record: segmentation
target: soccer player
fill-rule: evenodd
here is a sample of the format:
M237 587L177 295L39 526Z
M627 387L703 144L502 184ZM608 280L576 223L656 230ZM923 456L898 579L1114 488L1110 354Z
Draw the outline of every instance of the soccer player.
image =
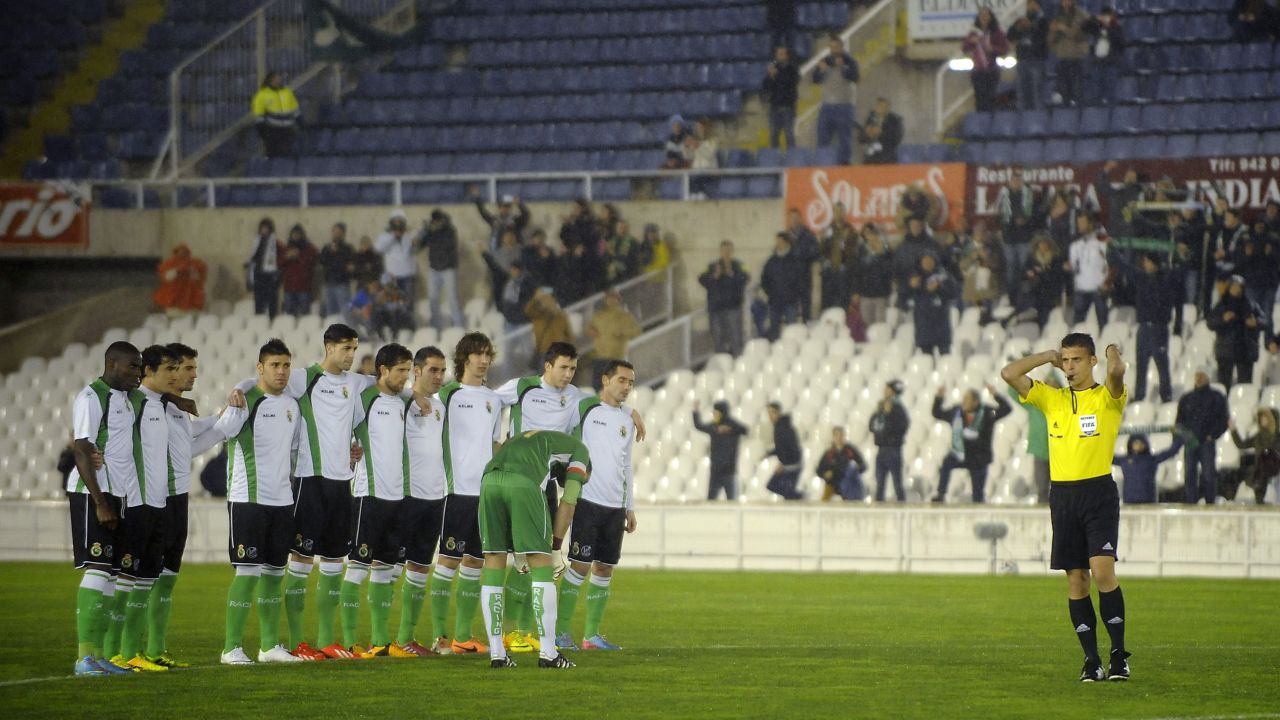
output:
M1083 682L1128 680L1130 672L1124 637L1125 612L1123 596L1115 574L1119 523L1119 497L1111 472L1115 444L1128 394L1122 379L1126 368L1117 345L1107 346L1105 384L1096 384L1093 371L1098 362L1093 339L1087 334L1073 333L1064 337L1058 350L1050 350L1013 361L1002 370L1001 377L1019 393L1020 402L1038 407L1045 415L1048 431L1051 486L1049 499L1053 533L1051 567L1067 572L1070 619L1086 656L1079 680ZM1090 595L1090 575L1098 590L1099 608L1112 644L1108 668L1104 667L1098 653L1096 631L1097 619ZM1055 388L1027 377L1028 371L1048 363L1065 373L1069 387Z
M256 593L261 638L257 662L284 663L304 661L279 643L279 621L283 578L293 532L290 454L295 443L304 443L299 403L286 392L291 372L291 352L283 342L274 338L261 347L257 365L258 384L244 395L245 408L233 405L223 412L215 426L230 443L228 450L228 506L230 530L228 548L235 575L228 592L225 637L221 664L246 665L255 664L242 650L243 630Z
M500 438L501 402L496 392L483 385L495 354L492 343L483 333L473 332L463 336L455 348L453 362L456 380L444 386L438 394L445 415L442 442L448 490L439 555L433 577L431 593L433 627L444 628L450 603L449 586L458 575L454 636L452 642L444 635L436 639L435 648L442 649L447 645L453 654L484 653L488 648L472 636L472 622L480 597L481 569L484 563L478 520L479 499L482 475L498 446Z
M568 567L562 579L559 596L560 608L556 629L556 646L562 650L574 647L570 629L572 618L585 578L590 574L582 649L620 650L601 634L599 629L610 593L611 578L619 560L624 531L631 534L636 528L631 451L636 430L630 410L624 405L635 383L635 368L628 362L615 359L606 363L600 396L583 400L578 407L575 434L587 447L592 461L592 482L584 486L573 518Z
M442 443L444 411L437 394L443 384L446 370L446 357L437 347L429 346L418 350L414 358L414 395L431 399L427 410L415 402L408 402L405 433L409 464L408 492L403 500L398 524L404 565L401 618L394 647L422 656L452 651L450 646L431 648L418 643L414 635L427 592L427 585L442 529L447 484ZM434 628L432 638L447 635L442 625Z
M175 660L169 652L167 644L167 627L172 608L172 596L181 567L188 531L188 502L191 479L192 458L202 454L225 439L214 427L218 417L195 418L172 403L165 403L168 422L168 492L162 524L164 532L163 568L152 589L147 619L148 631L146 659L155 664L173 668L189 667L188 663ZM173 394L179 397L192 390L197 376L197 350L180 343L172 343L166 347L177 361L177 367L174 373Z
M66 488L69 504L74 566L84 571L77 595L76 618L78 649L75 671L77 675L127 674L136 670L113 665L105 654L104 641L114 608L116 549L122 509L121 499L135 470L133 454L133 413L127 394L139 385L142 371L142 360L136 348L126 341L110 344L105 353L103 374L77 394L73 407L73 451L76 463L69 476Z
M540 639L539 667L565 669L575 666L556 649L554 636L557 606L551 553L559 548L574 516L574 507L590 474L591 462L587 448L578 440L566 434L552 431L532 431L510 439L485 467L479 504L481 536L485 555L482 597L483 616L489 639L491 668L515 667L502 642L503 584L509 548L526 556L530 565L534 614ZM545 502L545 486L553 480L564 485L564 494L553 523Z
M391 646L388 634L388 620L393 597L393 569L399 559L401 545L397 535L400 507L409 479L405 440L406 426L406 402L400 396L412 369L413 354L402 345L391 343L380 348L375 356L376 384L362 392L356 410L354 433L363 451L352 485L354 525L345 579L341 591L341 621L344 643L352 653L363 658L386 656L417 657L415 653ZM366 650L355 643L360 605L360 588L366 577L369 581L368 596L372 628L370 649Z

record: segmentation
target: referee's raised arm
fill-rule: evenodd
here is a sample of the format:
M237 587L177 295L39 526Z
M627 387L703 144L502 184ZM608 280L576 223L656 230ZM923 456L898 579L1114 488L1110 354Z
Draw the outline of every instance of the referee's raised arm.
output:
M1037 354L1024 356L1011 362L1002 369L1001 376L1004 381L1018 392L1020 397L1026 397L1032 386L1032 380L1027 374L1032 370L1048 362L1056 367L1060 367L1060 355L1058 350L1048 350Z
M1107 360L1106 378L1105 385L1113 398L1120 398L1124 391L1124 384L1123 380L1127 365L1122 360L1119 347L1113 343L1107 347L1105 352Z

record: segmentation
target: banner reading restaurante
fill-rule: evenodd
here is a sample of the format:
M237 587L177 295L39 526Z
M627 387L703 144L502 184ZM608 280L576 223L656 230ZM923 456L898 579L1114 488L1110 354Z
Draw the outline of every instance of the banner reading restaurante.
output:
M0 184L0 247L87 246L89 241L89 205L87 188L70 183L6 183Z
M890 233L898 232L901 200L909 187L915 185L922 189L929 202L933 224L940 228L952 226L961 217L965 203L966 165L959 163L925 164L842 166L788 169L786 173L785 207L799 209L804 222L815 231L822 231L832 223L837 203L844 207L847 221L859 226L871 221Z

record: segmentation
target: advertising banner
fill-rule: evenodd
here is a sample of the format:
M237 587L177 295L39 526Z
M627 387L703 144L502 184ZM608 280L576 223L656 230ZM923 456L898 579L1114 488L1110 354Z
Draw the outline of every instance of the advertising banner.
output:
M871 221L888 233L898 233L898 218L901 198L910 185L920 186L930 199L932 223L937 227L948 227L962 216L966 200L966 165L959 163L841 166L787 169L786 178L785 207L799 209L804 222L817 233L831 225L837 204L842 205L849 222L859 226Z
M972 25L979 8L985 5L991 7L1004 28L1008 28L1016 17L1025 14L1025 0L907 0L908 33L912 41L928 40L963 39Z
M89 218L90 206L87 188L67 183L0 183L0 248L19 247L87 247L89 240Z

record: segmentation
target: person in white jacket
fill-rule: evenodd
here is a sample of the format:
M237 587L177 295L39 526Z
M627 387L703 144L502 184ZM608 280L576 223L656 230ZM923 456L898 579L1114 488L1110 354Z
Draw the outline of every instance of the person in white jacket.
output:
M416 253L419 248L416 235L409 233L407 217L403 210L397 209L390 214L386 231L379 235L373 247L383 257L385 273L400 290L402 295L412 302L415 298L417 271Z
M1069 261L1074 278L1073 323L1080 323L1084 321L1090 305L1094 306L1097 316L1099 330L1106 325L1108 314L1107 298L1103 291L1108 274L1106 231L1095 227L1091 215L1082 212L1077 218L1077 238L1069 247Z

